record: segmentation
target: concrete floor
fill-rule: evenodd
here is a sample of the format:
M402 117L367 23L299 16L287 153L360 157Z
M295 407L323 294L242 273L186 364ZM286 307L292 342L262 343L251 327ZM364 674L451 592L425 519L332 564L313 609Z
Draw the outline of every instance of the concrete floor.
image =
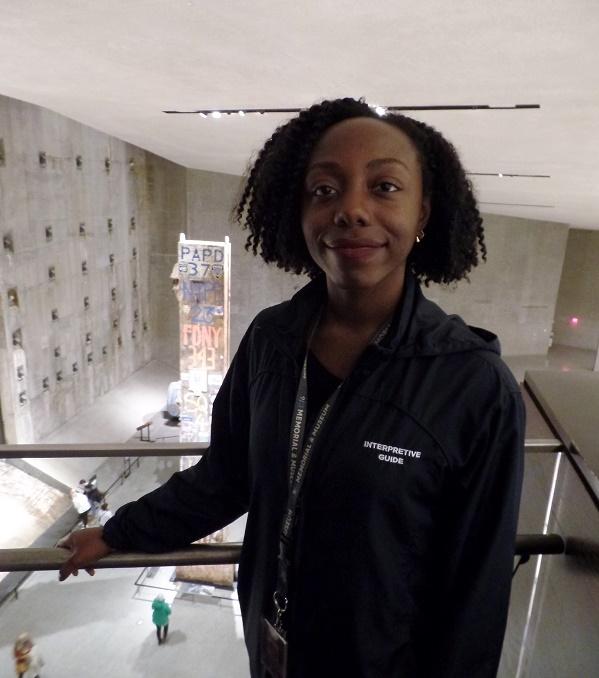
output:
M152 581L144 580L142 569L101 570L91 579L86 573L59 584L55 572L34 572L20 588L18 598L9 598L0 609L0 676L12 676L12 647L15 637L24 630L31 633L45 661L43 678L57 678L69 675L84 675L88 678L149 678L169 676L203 678L246 678L249 674L238 605L227 592L214 595L185 595L173 589L168 568L161 568ZM176 378L171 368L153 361L110 394L105 396L92 408L53 434L46 442L121 442L130 438L141 421L153 414L152 438L175 436L177 430L161 416L168 382ZM112 510L161 484L177 467L177 458L143 459L126 481L110 494L109 503ZM559 349L547 357L529 356L507 358L508 363L519 379L527 368L589 369L593 356ZM63 468L64 461L49 460L43 471L66 481L86 477L99 466L100 487L119 471L119 461L113 460L98 466L105 460L74 460ZM151 619L150 602L156 593L156 582L174 602L167 644L158 647ZM528 437L549 437L538 414L532 413ZM241 539L243 522L234 525L229 540Z
M70 675L84 675L88 678L149 678L169 676L203 678L225 677L246 678L249 674L238 602L212 595L178 595L169 579L173 568L163 568L150 579L143 579L144 569L130 569L98 570L93 578L82 572L76 577L59 584L56 572L34 572L19 589L18 599L10 598L0 609L0 676L10 675L12 645L16 636L23 631L30 632L46 662L42 678L60 678ZM157 486L176 470L178 458L144 458L126 482L109 495L111 508L115 508ZM174 601L167 643L158 647L151 619L151 601L160 590L168 601ZM237 529L230 539L236 540L242 537ZM135 586L138 579L143 581L142 586ZM223 590L223 596L232 594Z
M108 393L99 398L92 406L84 410L65 424L39 442L46 444L73 444L89 442L106 443L121 443L127 441L134 433L137 426L156 416L164 408L168 383L179 378L177 369L155 359ZM29 463L67 485L75 486L81 478L88 478L104 460L89 459L26 459ZM166 435L174 433L170 429Z

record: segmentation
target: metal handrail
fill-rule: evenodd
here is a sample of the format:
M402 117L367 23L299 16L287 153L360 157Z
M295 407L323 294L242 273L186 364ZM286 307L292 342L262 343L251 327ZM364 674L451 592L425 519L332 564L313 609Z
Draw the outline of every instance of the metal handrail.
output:
M100 443L86 444L34 444L12 445L0 445L0 459L25 458L72 458L95 457L125 457L134 456L145 457L195 455L200 454L208 448L208 443L163 443L134 441L117 444Z
M542 439L525 439L525 451L531 453L554 452L563 451L564 447L561 441L556 438L550 438Z
M0 445L0 459L27 458L40 458L127 457L131 456L142 457L169 456L200 455L209 447L208 443L184 443L176 442L172 443L131 441L126 443L113 444L105 443L81 444L36 444ZM529 452L554 451L562 445L558 439L548 439L526 439L525 448Z
M185 548L174 551L160 553L114 552L100 559L93 567L98 569L113 568L146 567L169 565L209 565L238 563L241 551L241 543L205 544L191 545ZM70 552L62 548L19 548L17 549L0 549L0 571L25 571L58 570L70 556Z
M239 562L242 544L236 543L191 545L183 549L161 553L114 552L100 559L93 567L97 569L108 568L146 567L170 565L201 565L230 564ZM20 548L16 549L0 549L0 571L25 571L58 570L70 556L70 551L59 548ZM523 534L516 537L515 556L526 556L552 554L561 554L565 552L565 541L559 534Z

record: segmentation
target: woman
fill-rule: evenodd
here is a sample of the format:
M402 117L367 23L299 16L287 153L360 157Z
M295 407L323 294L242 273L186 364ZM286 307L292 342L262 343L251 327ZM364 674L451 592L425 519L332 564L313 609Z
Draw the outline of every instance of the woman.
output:
M249 511L239 574L239 590L252 676L268 675L317 678L321 676L487 678L496 675L506 620L522 472L524 413L517 385L499 357L498 339L487 331L469 327L422 297L418 281L448 283L463 279L486 253L480 215L455 149L436 131L422 123L395 114L380 118L363 102L345 98L314 106L277 130L265 145L250 172L236 215L249 230L248 247L282 269L308 274L313 280L289 301L261 312L249 328L214 404L210 452L193 468L173 476L163 487L120 509L101 534L75 533L66 545L75 550L61 577L114 549L162 550L178 547L213 531Z

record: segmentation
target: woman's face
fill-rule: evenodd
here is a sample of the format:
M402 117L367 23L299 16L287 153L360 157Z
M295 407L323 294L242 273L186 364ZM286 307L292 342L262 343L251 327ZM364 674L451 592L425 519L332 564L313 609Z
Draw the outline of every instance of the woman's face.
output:
M328 129L316 146L309 162L304 184L302 211L302 229L308 249L314 261L325 272L329 284L345 289L373 288L379 285L402 285L408 256L418 234L424 227L430 211L428 199L423 196L421 167L417 152L409 137L399 129L381 120L366 118L354 118L339 123Z

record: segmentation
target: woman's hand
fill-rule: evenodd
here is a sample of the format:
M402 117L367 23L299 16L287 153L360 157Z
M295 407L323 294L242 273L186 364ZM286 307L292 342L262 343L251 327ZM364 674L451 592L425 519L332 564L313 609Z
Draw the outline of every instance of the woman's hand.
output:
M62 566L59 571L59 581L63 581L71 574L77 577L79 568L84 568L92 577L95 573L95 570L89 566L94 564L101 558L109 554L114 550L102 539L103 528L97 527L78 530L69 534L69 535L58 542L57 546L71 551L71 556Z

